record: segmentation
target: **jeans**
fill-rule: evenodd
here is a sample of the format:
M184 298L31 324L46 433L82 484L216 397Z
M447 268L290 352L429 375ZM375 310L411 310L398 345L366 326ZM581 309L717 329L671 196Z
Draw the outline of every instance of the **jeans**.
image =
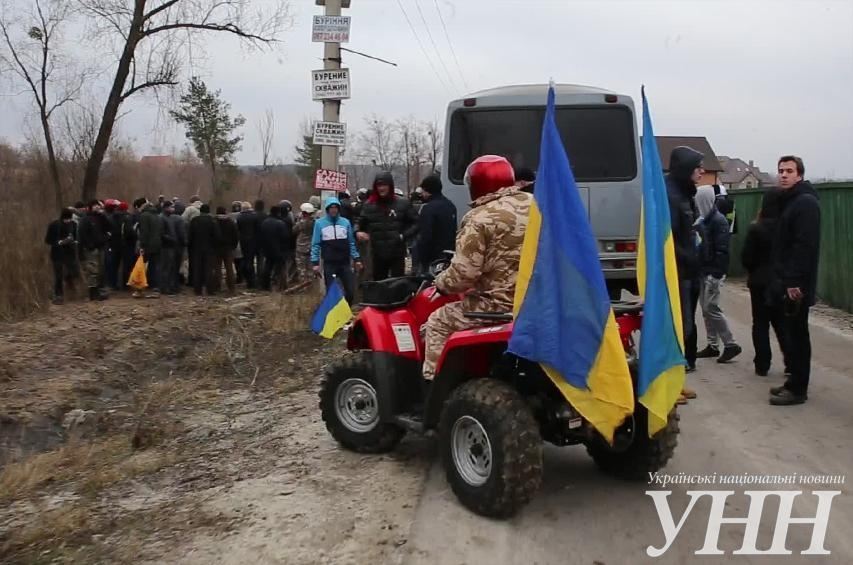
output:
M179 248L169 247L164 247L160 256L160 290L167 293L177 293L179 285L179 265L180 257Z
M720 306L721 290L725 277L718 279L712 276L707 276L702 280L701 299L701 305L705 324L708 343L710 347L717 348L721 345L725 347L735 345L735 341L726 319Z
M354 278L352 269L349 263L334 263L324 262L323 266L324 274L324 279L327 291L329 287L333 284L336 278L341 282L346 300L351 305L354 299L354 291L353 284Z
M776 335L783 357L786 373L790 365L789 365L783 313L780 306L768 304L767 299L767 290L765 286L750 286L751 309L752 315L752 340L755 353L754 361L755 371L766 372L770 370L772 359L772 352L770 344L770 328L772 327Z
M809 306L801 302L797 303L785 302L784 321L785 333L787 341L789 366L791 373L784 386L795 394L802 395L807 394L810 377L811 347L808 319L809 313Z
M695 315L700 296L701 284L701 279L684 279L679 281L680 296L681 300L683 332L685 344L685 356L688 366L695 366L697 351L697 329L695 321Z

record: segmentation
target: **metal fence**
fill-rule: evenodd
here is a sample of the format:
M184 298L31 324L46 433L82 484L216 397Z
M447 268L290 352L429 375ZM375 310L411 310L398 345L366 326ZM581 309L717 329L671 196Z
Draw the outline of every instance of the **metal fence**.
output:
M828 183L815 186L819 194L821 205L821 243L817 293L822 301L853 313L853 183ZM730 272L730 276L746 276L740 261L741 252L749 224L757 215L763 194L763 190L738 190L730 193L735 200L737 219L737 233L733 236Z

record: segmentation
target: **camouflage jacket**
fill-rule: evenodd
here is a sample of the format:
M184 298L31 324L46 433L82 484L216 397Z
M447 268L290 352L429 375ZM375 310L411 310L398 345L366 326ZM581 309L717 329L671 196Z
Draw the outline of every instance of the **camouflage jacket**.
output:
M468 311L495 312L511 312L523 240L527 225L532 195L516 187L506 187L475 200L470 211L463 218L456 239L456 254L449 267L436 278L435 284L443 292L448 294L468 291L463 301L463 310Z
M313 216L309 219L301 218L297 221L293 228L293 233L296 237L296 252L303 254L309 254L311 251L311 245L315 220Z

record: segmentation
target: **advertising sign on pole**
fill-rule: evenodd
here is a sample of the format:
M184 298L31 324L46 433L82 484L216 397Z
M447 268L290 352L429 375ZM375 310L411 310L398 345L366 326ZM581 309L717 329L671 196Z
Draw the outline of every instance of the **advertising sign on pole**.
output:
M344 123L319 121L314 123L313 134L313 144L317 145L338 146L340 147L345 146L346 136L346 124Z
M348 185L348 178L347 173L338 171L323 169L317 169L315 173L314 188L322 191L329 190L339 192L346 190Z
M316 70L312 71L312 94L313 100L337 100L350 98L350 84L349 69L344 68L337 70Z
M328 42L349 43L350 26L351 20L350 16L337 16L313 15L312 36L312 42Z

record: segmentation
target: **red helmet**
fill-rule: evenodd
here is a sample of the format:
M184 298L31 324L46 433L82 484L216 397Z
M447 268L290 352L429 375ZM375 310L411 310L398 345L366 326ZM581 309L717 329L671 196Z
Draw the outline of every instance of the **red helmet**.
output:
M118 205L119 210L124 211L128 211L129 206L127 202L124 201L120 201Z
M474 200L505 187L512 186L515 182L515 176L511 164L503 157L495 155L483 155L470 163L466 170L464 179L469 188L471 199Z
M119 206L120 203L119 200L110 198L111 199L106 199L104 202L104 206L107 208L114 209Z

